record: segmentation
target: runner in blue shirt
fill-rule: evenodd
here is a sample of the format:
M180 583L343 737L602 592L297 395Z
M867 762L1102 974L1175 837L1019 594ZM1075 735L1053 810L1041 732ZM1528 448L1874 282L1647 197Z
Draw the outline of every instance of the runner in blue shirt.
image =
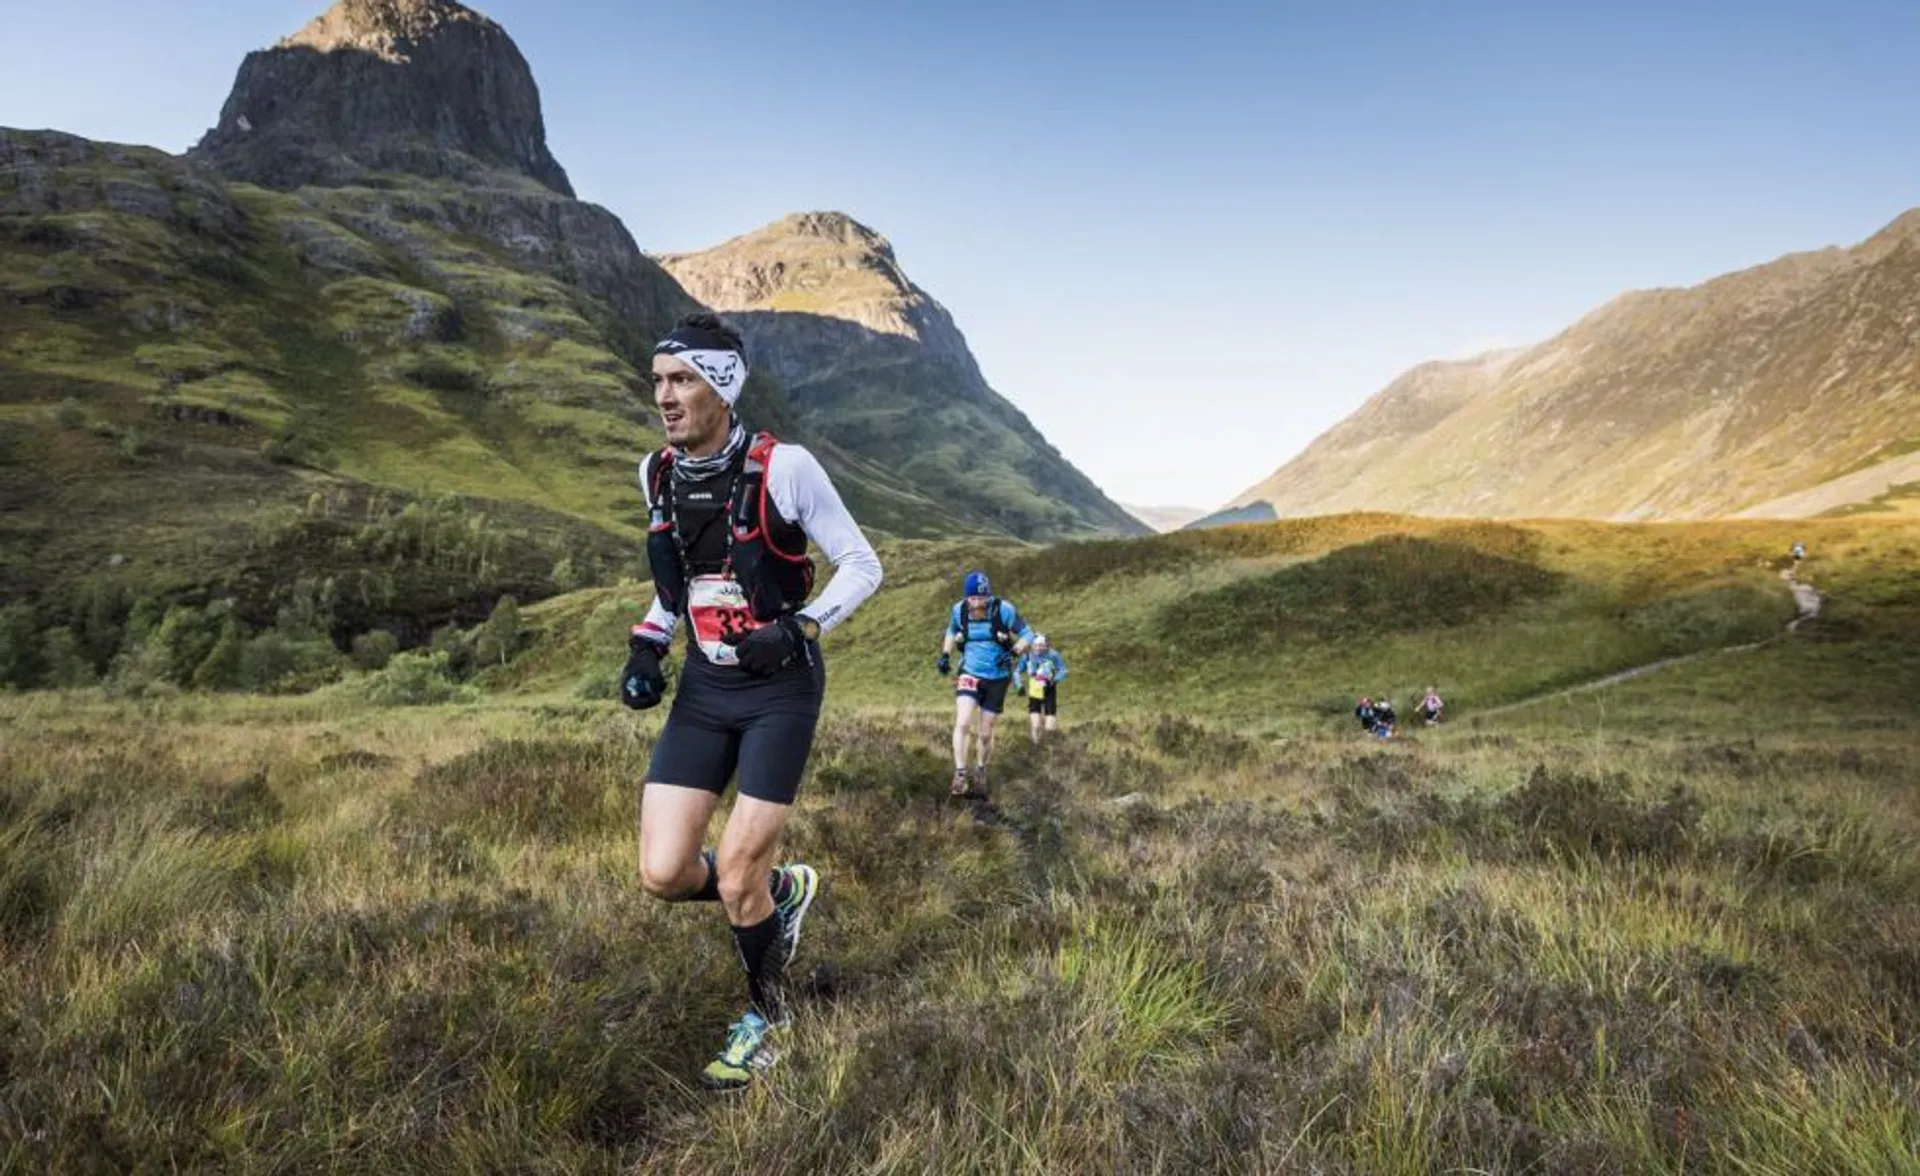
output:
M1004 709L1016 657L1025 653L1034 635L1013 604L994 596L987 574L977 570L967 574L963 586L964 598L953 606L936 666L943 676L953 672L952 655L961 654L956 681L956 717L952 743L955 768L949 792L955 796L969 795L970 774L967 766L969 733L975 734L975 761L970 780L979 794L985 795L996 721Z

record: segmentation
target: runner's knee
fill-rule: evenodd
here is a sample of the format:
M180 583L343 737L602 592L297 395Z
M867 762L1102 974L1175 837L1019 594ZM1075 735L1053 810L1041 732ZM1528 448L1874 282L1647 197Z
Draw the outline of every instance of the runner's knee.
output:
M693 865L660 854L643 855L640 865L640 880L642 888L649 894L657 898L671 900L682 897L690 891L697 890L703 881L704 859L696 856Z

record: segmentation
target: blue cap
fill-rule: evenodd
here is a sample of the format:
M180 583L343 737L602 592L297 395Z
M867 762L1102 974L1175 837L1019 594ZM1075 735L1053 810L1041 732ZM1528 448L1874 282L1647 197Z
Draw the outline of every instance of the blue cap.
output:
M981 596L990 595L991 589L989 580L985 572L976 570L969 573L965 578L963 594L967 596Z

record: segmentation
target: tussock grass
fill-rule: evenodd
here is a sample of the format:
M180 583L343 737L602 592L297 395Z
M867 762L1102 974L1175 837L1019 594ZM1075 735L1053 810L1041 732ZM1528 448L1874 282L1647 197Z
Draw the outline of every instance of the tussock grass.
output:
M634 799L661 716L621 712L606 696L642 595L634 586L570 594L526 611L532 648L438 704L390 674L291 699L79 690L0 699L0 1171L170 1168L727 1172L1900 1172L1920 1147L1920 762L1909 700L1920 693L1911 533L1895 523L1823 522L1805 576L1829 593L1827 611L1786 638L1776 560L1789 532L1774 524L1615 528L1573 523L1467 524L1353 517L1022 555L916 542L888 555L892 586L830 643L832 704L786 847L827 877L792 984L798 1013L774 1081L729 1101L691 1084L742 1000L733 948L717 911L653 903L635 884ZM1005 731L990 810L945 800L949 686L926 669L954 569L985 561L1074 661L1063 737L1039 750ZM1359 738L1349 693L1413 690L1432 674L1453 703L1449 723L1383 744ZM1767 638L1768 643L1596 691L1476 718L1475 711L1647 659ZM465 552L434 527L395 526L396 550ZM1225 605L1237 595L1272 607L1256 625Z
M1080 723L1042 751L1008 743L989 822L944 802L943 723L915 713L835 713L788 841L829 880L793 979L798 1016L774 1082L727 1101L690 1084L740 1000L737 966L717 913L646 901L634 882L633 803L653 720L551 702L381 710L339 700L110 702L0 698L0 719L37 735L5 746L0 871L0 1168L141 1167L934 1172L1906 1171L1919 1140L1920 771L1903 741L1727 726L1694 741L1608 729L1447 730L1386 748L1339 736L1269 741L1180 715Z

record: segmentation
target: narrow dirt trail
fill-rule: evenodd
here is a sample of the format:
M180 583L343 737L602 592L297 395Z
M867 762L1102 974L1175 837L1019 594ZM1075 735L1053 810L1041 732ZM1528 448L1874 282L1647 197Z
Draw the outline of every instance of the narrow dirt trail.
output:
M1791 567L1780 574L1791 591L1797 607L1797 615L1787 623L1781 633L1761 641L1701 651L1667 658L1613 673L1600 678L1515 701L1466 716L1467 720L1494 716L1540 703L1601 689L1644 677L1664 669L1722 655L1750 652L1770 646L1796 630L1805 622L1819 615L1824 597L1814 587L1799 580Z

